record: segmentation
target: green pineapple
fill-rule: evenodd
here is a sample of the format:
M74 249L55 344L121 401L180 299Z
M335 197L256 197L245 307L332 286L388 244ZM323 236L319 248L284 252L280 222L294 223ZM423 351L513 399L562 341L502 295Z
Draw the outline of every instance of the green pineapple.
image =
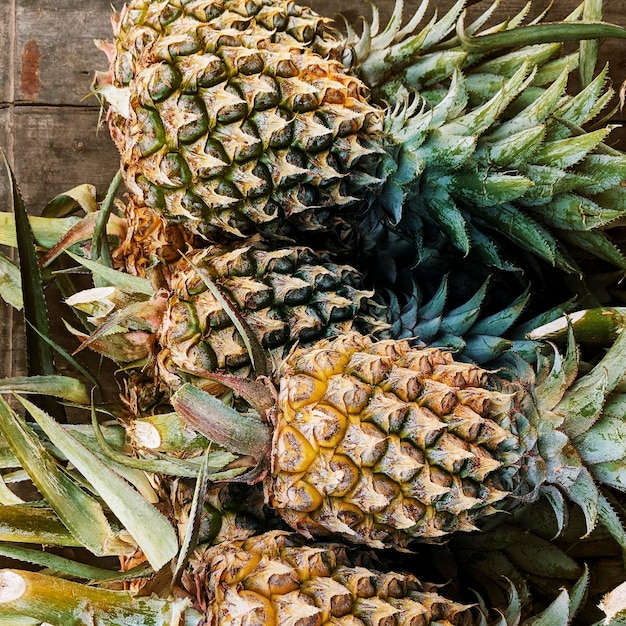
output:
M247 236L260 230L270 236L312 237L321 229L324 245L348 246L352 252L383 247L392 258L396 252L390 232L411 242L419 262L426 228L441 230L463 255L473 250L483 262L501 268L507 266L510 245L569 272L577 270L576 254L581 250L623 268L626 262L605 231L623 212L624 156L604 145L610 125L586 133L581 127L596 116L613 94L605 88L606 69L576 96L566 95L567 74L579 63L576 54L562 58L559 42L524 46L520 25L524 12L494 29L501 39L457 37L453 31L465 4L461 1L439 19L419 27L429 4L424 1L408 24L402 28L402 2L397 3L392 21L381 31L375 8L373 25L344 37L329 27L328 20L290 2L156 2L132 0L115 19L115 41L105 46L111 61L111 73L99 77L100 92L109 102L109 123L122 157L123 175L138 213L155 213L204 237ZM596 36L579 24L580 8L555 37ZM624 36L620 29L603 26L595 34ZM479 31L489 12L466 31ZM519 40L521 47L509 54L509 48Z

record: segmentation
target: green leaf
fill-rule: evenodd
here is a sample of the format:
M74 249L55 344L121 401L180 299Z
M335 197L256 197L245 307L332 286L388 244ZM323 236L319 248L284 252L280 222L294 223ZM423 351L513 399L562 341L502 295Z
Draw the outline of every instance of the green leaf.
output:
M27 471L34 484L71 533L84 546L96 555L110 554L113 532L102 508L96 500L83 491L55 461L36 436L31 428L17 416L2 397L0 397L0 429L23 468ZM34 413L43 414L41 410L29 403ZM55 423L58 429L62 430L61 426Z
M565 93L569 73L567 68L546 90L512 118L502 123L493 129L490 133L490 137L494 140L504 138L528 128L535 127L544 123L560 101Z
M587 567L585 564L585 571L569 592L570 597L569 620L571 621L581 606L583 601L586 597L590 581L590 575Z
M621 405L624 410L621 417L611 417L603 416L588 430L574 440L575 445L584 462L589 465L611 461L623 460L626 464L626 423L624 419L626 408L623 395L622 400Z
M517 167L530 159L532 154L537 150L541 143L545 134L545 126L539 125L524 129L510 136L505 137L495 141L491 141L489 137L484 137L479 140L478 149L475 158L485 161L504 167L509 168Z
M82 184L54 197L44 208L42 212L42 217L49 218L54 218L65 217L79 207L86 213L96 212L98 208L96 197L96 190L94 186L89 184Z
M0 297L8 304L19 310L23 308L23 301L20 271L16 264L0 251Z
M449 193L442 187L431 188L428 198L425 198L425 206L429 217L433 222L439 226L450 239L452 244L464 254L468 254L470 249L470 242L467 230L466 220Z
M569 231L565 230L558 233L561 240L572 246L576 246L589 253L595 258L602 259L622 269L626 269L626 258L616 245L612 243L604 232L598 231Z
M159 570L176 555L178 548L176 532L164 516L123 479L104 464L69 432L65 430L41 410L24 398L19 397L20 401L45 432L52 443L59 448L105 502L138 544L155 570Z
M564 589L550 605L543 611L539 614L523 622L523 626L564 626L569 623L570 605L570 599L567 590Z
M129 293L139 293L149 296L154 296L154 290L147 279L127 274L105 266L100 263L84 258L67 251L67 254L73 259L88 269L95 275L105 280L109 284Z
M498 205L482 207L474 211L479 218L493 228L507 237L522 248L543 258L551 264L555 264L557 257L557 246L556 242L550 233L534 220L523 213L508 202Z
M532 159L534 164L549 166L564 169L568 168L581 161L606 138L611 131L613 127L607 126L594 131L581 135L547 142L538 150L534 154Z
M3 152L2 154L9 179L16 225L17 246L20 263L24 316L26 324L25 332L28 375L56 375L52 347L41 339L40 334L50 338L51 333L47 307L33 234L23 200L12 171ZM58 420L65 421L65 414L63 408L55 398L44 397L39 400L40 405Z
M564 425L566 431L570 437L574 438L585 432L594 424L607 396L617 385L626 374L626 360L624 356L626 352L626 332L621 332L615 342L597 365L587 374L578 380L567 392L556 410L565 416Z
M7 378L0 380L0 393L18 392L53 396L78 404L87 404L89 401L89 396L85 387L81 381L70 377L53 375L54 376L35 376Z
M122 181L122 173L119 169L110 185L105 198L102 204L94 230L93 239L92 260L97 261L99 260L108 266L112 266L111 255L108 247L107 232L107 223L110 217L114 204L115 195Z
M482 317L472 328L472 333L496 336L500 336L510 329L521 314L528 303L530 296L530 289L528 286L521 295L507 307L491 315Z
M15 542L31 544L54 546L79 547L83 545L76 537L72 535L53 510L29 505L0 506L0 542Z
M564 22L546 23L523 26L510 30L471 37L462 30L462 21L460 21L457 33L465 50L474 53L485 53L506 48L531 45L545 43L599 39L612 37L626 39L626 30L616 25L598 21L588 22Z
M66 576L85 579L93 581L102 580L108 580L116 577L119 573L68 559L46 551L5 544L0 544L0 556L1 556L52 569Z
M560 547L531 533L513 529L513 536L517 536L515 541L511 540L505 549L505 553L520 570L534 576L538 576L550 578L562 578L571 580L580 577L580 565L565 553Z
M465 335L473 325L480 315L480 309L486 297L489 283L489 279L487 279L470 299L458 307L446 312L442 321L441 326L442 331L461 336Z
M580 126L588 121L596 103L600 97L606 81L608 70L607 64L602 71L595 79L572 97L567 99L563 104L559 106L555 112L556 117L556 121L551 124L551 136L558 138L571 134L570 128L559 121L565 120L578 126Z
M109 590L66 580L59 577L32 572L16 570L0 570L0 587L4 590L0 599L0 624L5 616L28 616L37 618L41 622L66 626L83 626L90 624L101 626L118 626L134 624L141 624L147 626L179 626L190 603L187 599L167 600L155 597L135 596L129 592Z
M188 517L189 521L187 525L185 533L172 578L173 584L177 584L181 577L192 553L197 545L199 535L204 504L209 480L207 459L208 461L208 449L205 454L197 476L193 497Z
M37 244L45 249L50 249L55 245L77 224L83 220L79 217L57 218L47 218L36 216L29 216L29 221ZM0 244L15 248L17 244L15 222L15 214L6 212L0 212Z
M580 81L582 86L585 87L592 81L597 61L600 42L596 39L585 39L580 42L579 46L580 50L581 64L579 70ZM602 20L602 0L585 0L583 4L583 13L582 20L590 22L598 22Z
M452 189L463 199L469 201L472 212L480 217L484 209L499 209L500 206L518 199L524 197L527 192L533 188L534 183L524 176L516 174L487 174L480 172L463 171L452 176Z
M621 212L613 208L604 208L588 198L574 193L558 194L547 206L532 207L532 209L543 223L549 226L567 231L575 230L580 231L589 231L600 228L622 216Z
M626 531L624 527L624 523L611 505L608 499L602 494L600 494L599 503L599 516L602 524L621 547L624 555L626 558Z
M271 429L258 418L242 414L227 405L207 392L187 383L180 387L172 397L171 402L175 409L189 428L198 431L210 440L222 446L234 454L242 454L251 456L256 462L263 460L269 447L271 439Z

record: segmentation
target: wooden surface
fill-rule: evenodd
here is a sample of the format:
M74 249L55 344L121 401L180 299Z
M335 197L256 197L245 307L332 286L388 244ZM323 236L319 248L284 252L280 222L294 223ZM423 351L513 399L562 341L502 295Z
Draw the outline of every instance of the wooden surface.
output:
M118 157L105 128L98 130L99 102L89 93L94 70L106 70L106 57L94 46L94 39L109 39L111 6L119 10L123 0L0 0L0 143L15 171L29 211L38 214L48 200L57 194L81 183L88 182L104 191L116 170ZM0 341L8 351L5 359L0 360L0 376L23 372L19 323L19 317L0 303ZM369 16L369 7L362 1L311 0L309 4L320 13L332 16L340 11L356 24L360 15ZM610 40L602 48L602 60L610 59L612 83L617 86L626 80L626 41ZM605 1L605 20L626 26L626 0ZM577 1L555 0L551 16L555 19L563 17L577 5ZM525 2L503 0L497 18L515 14ZM7 187L4 173L0 171L0 208L7 210ZM377 4L383 17L389 15L393 0L378 0ZM626 149L626 134L618 131L612 143ZM450 0L432 3L441 12L453 5ZM407 2L406 14L417 5L417 0ZM473 10L484 10L490 2L480 2ZM548 2L536 1L537 7L544 8Z

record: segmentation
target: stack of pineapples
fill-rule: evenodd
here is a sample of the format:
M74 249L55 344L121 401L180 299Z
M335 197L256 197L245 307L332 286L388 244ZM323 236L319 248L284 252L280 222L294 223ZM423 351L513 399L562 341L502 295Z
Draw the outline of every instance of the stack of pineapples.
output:
M619 233L626 215L626 155L604 143L612 127L601 115L614 97L605 68L595 75L595 39L626 33L601 21L601 3L587 0L563 22L542 24L543 14L523 26L530 6L501 24L490 24L495 5L468 24L463 0L438 17L424 0L407 22L400 0L384 27L375 8L359 34L288 0L131 0L113 20L115 40L101 44L111 64L95 81L121 158L121 172L101 203L86 185L53 200L42 219L28 218L14 187L15 219L6 216L1 242L18 246L22 272L2 256L3 297L26 312L31 376L0 383L17 402L0 401L3 471L0 482L0 555L32 567L0 570L0 624L343 625L621 624L626 618L624 590L626 451L626 337L618 283L626 267ZM77 352L89 348L113 362L120 398L108 403L86 390L93 375L51 339L41 280L56 280L78 322L68 323ZM75 378L55 374L54 349L79 371ZM578 67L581 88L568 91L568 76ZM86 271L94 285L75 287ZM123 201L114 197L123 179Z

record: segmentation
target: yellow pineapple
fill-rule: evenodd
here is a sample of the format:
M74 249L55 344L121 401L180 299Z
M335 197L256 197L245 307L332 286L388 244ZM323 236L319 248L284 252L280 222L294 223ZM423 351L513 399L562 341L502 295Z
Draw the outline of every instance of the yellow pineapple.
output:
M256 383L232 385L259 408L266 421L227 407L204 391L186 384L170 399L184 425L255 461L257 479L263 479L268 502L291 526L307 536L335 536L376 547L405 547L415 540L438 541L456 531L473 531L481 518L549 493L560 518L565 496L583 508L589 531L600 519L621 538L598 483L621 488L620 462L626 457L624 446L617 445L604 452L598 448L622 398L607 400L625 369L623 354L626 335L618 339L603 361L587 374L577 378L577 355L572 342L564 359L557 352L551 361L541 357L537 374L521 359L513 360L511 370L498 375L471 364L455 361L450 354L433 348L415 348L405 341L378 341L352 332L293 351L276 374L277 398Z

